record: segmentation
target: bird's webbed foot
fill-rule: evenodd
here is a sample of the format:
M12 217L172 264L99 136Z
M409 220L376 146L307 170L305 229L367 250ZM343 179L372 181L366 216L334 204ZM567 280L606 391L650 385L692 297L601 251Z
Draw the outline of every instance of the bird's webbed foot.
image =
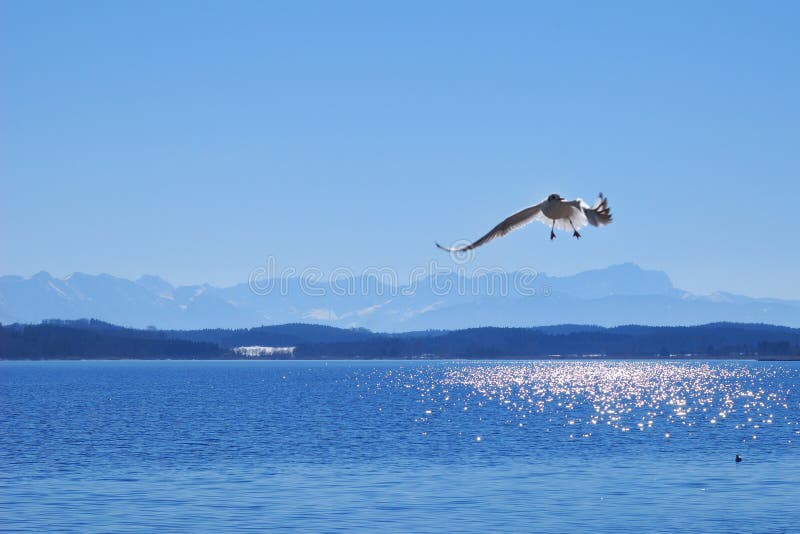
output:
M581 235L577 230L575 230L573 231L573 235L576 239L580 239Z
M551 241L556 238L556 234L551 229L550 238Z

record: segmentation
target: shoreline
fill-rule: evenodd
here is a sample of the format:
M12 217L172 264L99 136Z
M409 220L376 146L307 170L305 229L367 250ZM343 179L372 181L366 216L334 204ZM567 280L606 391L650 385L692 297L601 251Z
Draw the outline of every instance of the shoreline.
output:
M389 358L370 357L356 358L280 358L276 359L262 358L91 358L65 357L43 358L22 358L16 359L0 358L0 362L112 362L116 361L127 362L143 361L154 362L158 361L185 362L427 362L448 361L471 362L515 362L538 361L556 362L561 361L595 361L599 362L622 361L671 362L698 361L738 361L761 362L800 362L800 357L795 358L779 357L692 356L667 358L639 356L611 357L592 357L570 356L556 357L550 356L534 357L473 357L467 358L461 357Z

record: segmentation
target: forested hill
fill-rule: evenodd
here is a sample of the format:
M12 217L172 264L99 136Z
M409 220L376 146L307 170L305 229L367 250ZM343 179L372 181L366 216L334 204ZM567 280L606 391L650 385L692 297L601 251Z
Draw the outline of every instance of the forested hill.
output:
M176 338L169 336L166 332L122 328L97 321L80 321L52 321L37 325L13 325L0 327L0 359L110 359L121 358L144 359L194 359L205 359L223 357L226 351L222 349L216 344Z
M344 359L351 358L533 358L583 356L618 358L661 358L678 356L800 359L800 329L758 324L717 323L699 326L679 327L622 326L612 328L578 325L563 325L527 328L502 328L490 327L448 331L425 331L396 334L375 333L364 329L344 329L312 324L288 324L236 330L218 329L196 330L144 330L125 328L94 320L48 321L34 325L0 325L0 359L92 359L115 358L152 359L164 358L188 359L242 358L233 349L244 346L277 347L293 347L293 352L279 357Z

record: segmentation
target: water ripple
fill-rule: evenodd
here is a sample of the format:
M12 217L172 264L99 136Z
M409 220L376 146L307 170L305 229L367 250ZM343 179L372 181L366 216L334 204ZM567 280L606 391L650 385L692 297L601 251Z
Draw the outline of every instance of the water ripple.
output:
M593 527L598 530L786 530L800 518L794 510L800 473L800 366L791 363L723 362L447 362L0 362L0 524L23 530L115 530L184 529L199 525L216 530L247 528L349 529L376 526L407 530L529 530L534 523L543 531ZM733 462L735 453L746 458L740 465Z

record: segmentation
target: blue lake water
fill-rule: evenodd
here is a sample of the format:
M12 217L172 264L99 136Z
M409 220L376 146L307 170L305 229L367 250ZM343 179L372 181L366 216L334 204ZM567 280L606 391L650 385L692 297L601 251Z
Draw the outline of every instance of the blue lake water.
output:
M795 531L800 523L800 369L797 363L717 362L247 362L112 361L106 362L0 362L0 529L80 531L223 530L252 529L435 531L667 531L672 530L766 532Z

